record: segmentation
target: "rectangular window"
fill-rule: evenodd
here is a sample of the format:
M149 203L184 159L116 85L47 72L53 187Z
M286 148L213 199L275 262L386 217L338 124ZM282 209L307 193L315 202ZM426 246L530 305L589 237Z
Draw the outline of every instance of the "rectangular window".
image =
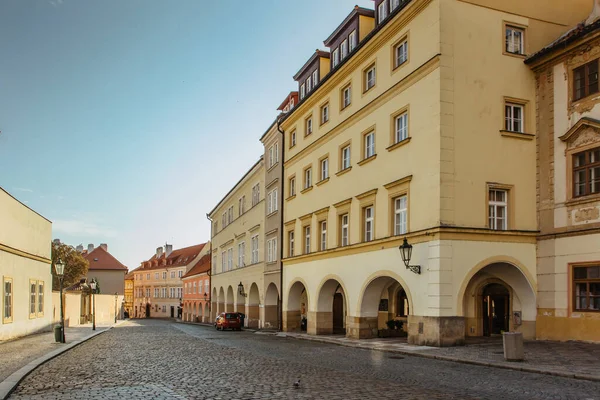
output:
M37 291L37 285L35 281L30 281L30 295L29 310L30 318L35 317L36 311Z
M253 207L259 203L260 199L260 184L256 184L252 189L252 205Z
M167 298L167 288L165 287L161 289L162 294L162 298ZM148 295L149 293L149 288L148 290Z
M274 146L274 158L275 164L278 163L279 159L278 143L275 143ZM242 197L245 199L245 196Z
M4 297L3 318L3 322L12 322L13 316L13 283L12 279L8 278L3 279L4 292L3 299Z
M308 189L308 188L312 187L312 168L307 168L304 172L304 189Z
M305 136L311 135L313 131L312 118L312 117L310 117L305 120Z
M405 40L395 46L394 53L394 68L396 68L404 64L408 59L408 42L409 41Z
M44 282L40 281L38 281L38 305L37 310L38 316L42 316L44 312Z
M171 271L170 273L170 277L173 278L175 278L175 271Z
M271 146L268 151L268 168L272 167L274 164L274 148L275 147Z
M316 87L318 83L318 70L314 70L312 75L313 87Z
M407 195L402 196L398 197L393 200L394 204L394 235L399 235L407 233Z
M159 296L159 288L154 288L154 298L158 298Z
M269 262L273 262L277 261L277 238L272 238L267 241L267 261Z
M390 13L392 13L400 4L400 0L389 0L390 6Z
M150 280L150 273L147 273L146 275L146 279L149 280ZM166 278L166 275L165 276L162 278ZM164 273L165 275L166 273L167 272Z
M364 158L366 159L374 156L375 154L375 134L374 132L370 132L364 136Z
M349 51L351 52L356 48L357 44L357 35L356 30L355 30L351 32L349 36Z
M293 177L289 179L289 196L291 197L296 195L296 184L295 177Z
M158 280L159 278L159 273L157 273L159 272L155 273L155 280Z
M522 55L525 54L524 43L524 29L511 26L507 25L505 29L505 49L507 53L516 54Z
M310 75L306 80L306 91L309 92L312 90L312 79Z
M208 293L209 291L209 281L207 281L209 280L205 281L205 292Z
M386 2L384 0L378 7L378 21L380 25L382 22L387 16Z
M231 271L233 268L233 248L229 248L227 251L227 267L228 271Z
M178 272L178 276L180 279L183 275L183 271L181 270L179 271Z
M245 242L243 242L238 244L238 268L241 268L245 266Z
M310 237L311 233L310 230L310 226L306 226L305 228L304 226L304 254L309 254L310 252Z
M321 107L321 124L323 124L329 121L329 104L327 103Z
M598 58L584 65L573 70L573 98L575 101L596 93L599 91L598 76Z
M320 246L319 251L323 251L327 249L327 222L325 221L321 221L320 224Z
M290 133L290 148L294 147L296 144L296 132L295 130Z
M167 279L167 273L166 271L162 273L162 277L163 279ZM149 273L148 275L148 280L149 278Z
M305 84L303 83L300 87L300 100L302 100L305 96Z
M505 103L505 130L513 132L524 133L523 125L524 127L524 121L523 116L524 106L519 104L509 103Z
M369 67L364 73L364 90L365 92L369 90L375 86L376 78L376 69L374 64L373 66Z
M596 312L600 312L600 266L591 266L583 267L575 266L573 272L574 311Z
M293 257L294 255L294 231L290 231L288 234L289 245L288 254L289 257Z
M350 145L348 145L343 148L341 152L341 170L344 170L351 167L351 162L350 156L351 158L350 150Z
M508 190L489 189L489 228L495 230L507 230L507 218L508 196Z
M600 148L596 148L573 155L573 171L574 197L582 196L600 193Z
M320 174L320 180L322 181L328 178L329 177L328 166L328 158L324 158L326 159L321 160L320 165L321 163Z
M405 112L395 117L395 143L398 143L408 138L408 114L409 113Z
M226 266L226 251L223 251L222 254L222 272L226 272L227 271Z
M342 41L340 45L341 60L343 60L348 54L348 43L347 39L343 41Z
M337 47L333 52L333 56L332 61L334 69L339 63L339 50Z
M373 233L374 215L373 206L368 206L370 207L365 207L363 211L364 217L364 240L365 242L372 241L374 232Z
M164 304L161 309L163 313L166 312L166 307Z
M347 107L351 104L351 85L347 85L342 91L342 109L346 108Z
M146 296L144 297L150 298L150 288L146 288ZM165 288L165 292L166 294L166 290ZM166 298L166 295L165 296Z
M347 246L349 242L349 215L347 214L343 214L345 215L340 216L340 245L343 246Z
M256 236L252 237L251 242L252 240L252 252L251 256L252 264L258 263L259 261L259 238L256 234Z

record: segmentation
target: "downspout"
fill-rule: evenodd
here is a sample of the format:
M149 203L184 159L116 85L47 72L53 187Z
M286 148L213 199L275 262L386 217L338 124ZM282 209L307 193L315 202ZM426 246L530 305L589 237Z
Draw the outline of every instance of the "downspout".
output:
M285 196L283 167L285 159L285 133L280 127L281 118L278 116L277 123L277 130L282 134L281 147L282 151L281 158L281 181L280 185L281 189L280 200L281 205L280 206L280 232L281 242L279 246L280 252L279 262L280 266L280 285L279 308L279 331L283 331L283 312L282 308L283 302L282 303L283 295L283 258L284 252L283 252L285 236L284 233L284 200Z
M206 214L206 218L210 221L210 231L211 229L210 239L209 260L211 267L208 272L209 278L209 286L210 290L209 297L209 317L208 322L212 322L212 291L213 287L212 286L212 268L217 266L213 266L212 263L213 258L212 254L213 238L213 221L210 217L209 214Z

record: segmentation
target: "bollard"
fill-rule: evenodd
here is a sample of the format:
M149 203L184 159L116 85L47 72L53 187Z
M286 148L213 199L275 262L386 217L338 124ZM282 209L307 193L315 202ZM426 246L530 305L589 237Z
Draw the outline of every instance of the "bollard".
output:
M504 357L506 361L523 361L524 359L523 337L521 332L503 332L503 339Z

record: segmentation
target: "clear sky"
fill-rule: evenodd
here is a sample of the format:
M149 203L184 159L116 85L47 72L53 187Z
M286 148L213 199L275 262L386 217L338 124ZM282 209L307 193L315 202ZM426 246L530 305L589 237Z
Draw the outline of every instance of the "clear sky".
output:
M297 89L292 77L318 47L324 50L323 41L356 5L373 8L372 0L280 0L234 1L182 0L0 0L0 186L53 222L53 237L73 245L106 242L110 252L131 269L152 255L156 248L168 242L179 248L210 240L210 225L205 216L263 153L259 139L277 115L276 109L290 90Z

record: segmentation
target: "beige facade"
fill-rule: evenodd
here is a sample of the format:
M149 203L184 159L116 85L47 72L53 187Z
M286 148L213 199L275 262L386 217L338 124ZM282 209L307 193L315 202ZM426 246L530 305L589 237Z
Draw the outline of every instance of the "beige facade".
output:
M43 329L49 329L52 322L52 294L51 257L51 222L27 207L0 187L0 272L2 276L2 318L0 328L0 340L5 340L33 333Z
M542 339L600 341L600 94L589 77L589 67L597 71L600 55L600 24L596 13L585 25L574 28L571 32L528 60L535 74L537 83L538 157L538 215L540 234L538 244L538 299L537 336ZM582 75L588 75L588 81L579 79Z
M124 283L124 295L123 312L126 313L129 317L133 317L134 295L134 276L131 272L125 276Z
M212 263L211 286L212 290L211 303L211 322L220 312L240 312L246 314L245 323L247 327L262 328L264 324L265 300L265 270L266 266L265 241L265 202L267 194L265 187L265 164L262 156L209 214L212 225ZM243 291L237 289L241 283Z
M365 338L381 334L389 320L402 321L410 343L444 346L463 343L466 335L481 336L508 330L522 331L527 339L536 336L536 204L535 79L523 60L588 14L588 1L575 1L568 14L557 1L552 8L547 1L507 1L409 0L376 26L373 33L284 118L281 124L287 138L298 131L296 146L286 146L284 159L285 203L284 211L283 324L285 330L307 329L309 334L343 333L350 337ZM420 265L420 275L405 267L398 248L405 237L413 247L411 265ZM329 108L328 119L306 135L305 122L312 116L320 116L325 105Z

